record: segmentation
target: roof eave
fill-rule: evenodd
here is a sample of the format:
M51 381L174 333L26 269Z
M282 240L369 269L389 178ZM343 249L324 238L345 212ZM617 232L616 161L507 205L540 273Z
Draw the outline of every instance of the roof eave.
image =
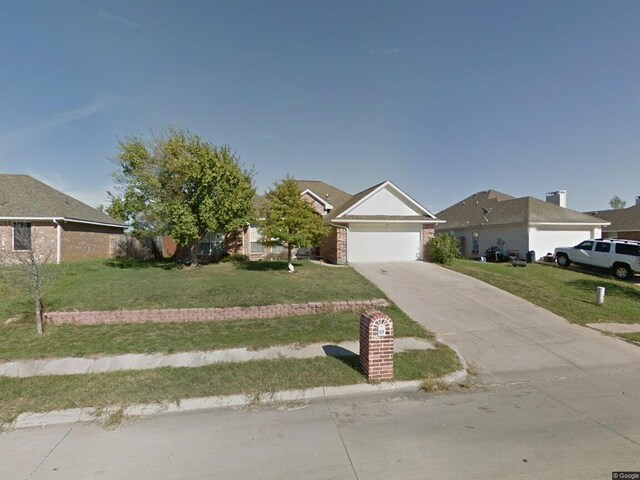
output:
M101 222L78 219L66 217L47 217L25 216L14 216L10 217L0 217L0 221L27 221L31 222L38 221L65 222L74 223L89 224L93 225L113 227L125 229L129 227L125 224L105 222Z

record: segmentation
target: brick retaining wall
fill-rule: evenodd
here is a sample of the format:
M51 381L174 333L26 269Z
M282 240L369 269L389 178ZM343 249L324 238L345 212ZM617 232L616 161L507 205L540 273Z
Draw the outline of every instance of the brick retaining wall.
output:
M374 308L384 308L390 306L385 299L368 300L328 302L312 302L300 304L283 304L260 306L221 308L204 308L145 310L89 311L57 312L48 312L44 314L45 322L57 325L66 324L87 325L129 323L179 323L197 321L217 321L247 319L267 319L285 316L308 315L320 313L350 311L354 312Z

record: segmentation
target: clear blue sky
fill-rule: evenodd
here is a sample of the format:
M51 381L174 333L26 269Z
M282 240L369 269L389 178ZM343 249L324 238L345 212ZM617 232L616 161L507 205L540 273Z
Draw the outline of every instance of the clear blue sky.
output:
M632 204L640 188L640 1L623 1L373 1L185 1L57 2L3 1L0 22L0 173L30 173L94 205L103 201L109 187L118 137L134 131L146 135L169 124L185 127L217 144L231 144L246 166L255 166L259 192L289 172L298 178L322 180L353 193L387 178L435 212L477 191L492 188L517 196L530 195L542 198L547 191L567 189L569 207L580 210L603 209L615 193Z

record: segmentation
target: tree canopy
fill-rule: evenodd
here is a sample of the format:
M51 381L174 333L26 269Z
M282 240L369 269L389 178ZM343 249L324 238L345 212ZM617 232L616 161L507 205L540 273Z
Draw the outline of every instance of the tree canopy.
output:
M626 204L626 202L616 195L614 195L614 197L610 200L609 204L612 209L621 209L625 208Z
M216 146L185 130L177 128L167 128L161 135L148 140L134 135L119 143L118 152L114 160L119 168L113 174L120 191L118 196L110 194L111 203L107 210L114 218L128 222L138 236L163 234L171 236L180 247L188 247L193 260L198 243L207 232L230 233L250 223L254 217L252 200L255 193L252 172L243 169L238 159L228 146Z
M271 190L267 192L265 197L266 201L262 211L263 221L261 228L264 243L279 244L286 244L288 248L288 255L289 267L291 271L292 252L293 248L310 248L316 245L328 232L328 228L321 217L306 200L301 197L301 191L294 179L288 176L286 178L275 184Z

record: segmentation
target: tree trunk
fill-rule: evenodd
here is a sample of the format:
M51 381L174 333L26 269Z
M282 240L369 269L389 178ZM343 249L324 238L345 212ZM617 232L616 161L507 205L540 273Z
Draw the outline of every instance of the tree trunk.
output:
M290 244L288 244L288 269L290 273L294 272L295 270L293 265L292 264L292 256L293 246Z
M40 299L37 299L35 302L36 324L38 336L43 334L42 311L42 305Z

